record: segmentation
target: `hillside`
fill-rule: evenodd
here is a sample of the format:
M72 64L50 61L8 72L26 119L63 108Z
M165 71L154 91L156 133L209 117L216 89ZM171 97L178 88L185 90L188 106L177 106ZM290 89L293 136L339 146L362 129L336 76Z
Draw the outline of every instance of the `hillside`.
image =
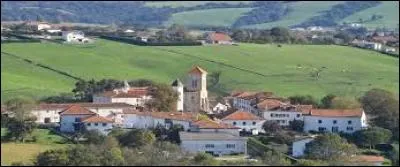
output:
M398 59L386 56L375 52L341 46L325 45L285 45L280 48L274 45L240 44L240 46L199 46L177 47L142 47L104 40L97 40L96 44L86 47L51 43L9 44L2 44L1 48L2 52L16 55L51 67L85 79L101 79L105 78L124 79L136 79L143 78L168 83L179 77L183 80L186 73L196 63L211 72L221 71L220 85L209 90L228 92L235 89L262 90L275 92L279 95L286 96L300 94L311 94L319 98L329 93L357 96L369 89L377 87L387 89L394 92L399 92L399 84ZM70 92L74 86L75 80L54 72L36 66L2 53L1 58L1 83L2 89L1 96L2 100L21 94L37 97L64 92ZM326 67L318 81L309 75L313 68Z
M103 24L112 24L110 23L133 25L143 25L154 27L176 23L188 26L218 26L242 28L270 28L274 26L293 26L297 25L304 26L312 25L325 26L340 24L344 22L357 22L361 18L366 21L366 26L370 28L385 27L393 29L398 27L399 14L399 9L398 2L388 2L356 1L352 2L338 1L331 1L327 2L317 1L297 1L293 2L279 1L271 2L253 1L189 1L185 2L175 1L156 2L152 1L145 2L141 1L129 2L89 2L65 1L56 3L52 2L33 1L27 2L13 2L10 1L1 3L2 15L2 21L36 20L38 17L51 22L71 22ZM373 21L368 21L374 14L384 17ZM84 6L92 6L88 9ZM277 5L271 5L273 3Z

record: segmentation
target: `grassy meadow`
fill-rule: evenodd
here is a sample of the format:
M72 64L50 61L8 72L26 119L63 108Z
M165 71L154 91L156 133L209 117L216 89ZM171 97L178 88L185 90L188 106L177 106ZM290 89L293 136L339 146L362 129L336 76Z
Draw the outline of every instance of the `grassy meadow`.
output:
M69 145L60 143L65 143L64 138L55 134L51 134L49 130L43 129L36 129L32 135L37 137L37 141L33 143L26 143L4 142L2 140L1 147L1 164L2 166L6 165L10 165L14 162L22 162L27 165L33 165L33 159L40 153L50 149L65 148ZM2 138L6 133L6 129L2 127L1 133Z
M187 71L194 65L199 65L205 68L209 73L221 71L220 84L215 88L209 89L228 92L236 89L248 90L257 90L274 91L277 95L286 96L301 94L310 94L316 97L321 97L329 93L333 93L341 95L359 96L364 92L372 88L383 88L395 92L399 91L399 65L398 59L375 52L350 47L330 45L285 45L278 47L272 44L268 45L254 44L240 44L240 46L187 46L147 47L137 46L105 40L97 39L95 44L87 47L52 43L35 43L23 44L19 43L5 44L1 46L2 52L14 54L68 73L74 76L86 79L99 79L108 78L126 80L143 78L160 82L169 83L176 78L184 79ZM2 53L1 80L2 91L1 96L2 100L19 95L27 95L35 98L50 95L54 95L61 92L70 92L74 86L75 80L57 73L30 64ZM311 76L312 70L325 67L321 73L321 77L317 80Z

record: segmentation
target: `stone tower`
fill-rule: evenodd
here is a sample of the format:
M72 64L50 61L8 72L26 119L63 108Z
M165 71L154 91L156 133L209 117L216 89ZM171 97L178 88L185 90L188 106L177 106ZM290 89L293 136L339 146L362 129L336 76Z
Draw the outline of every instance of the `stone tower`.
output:
M184 102L184 87L182 83L179 79L176 79L171 85L174 91L176 91L178 94L177 107L177 111L183 111L184 107L183 108Z
M184 92L184 110L190 112L197 112L201 110L206 111L210 110L209 109L209 105L207 87L206 82L207 72L203 69L198 66L196 66L191 70L190 70L188 74Z

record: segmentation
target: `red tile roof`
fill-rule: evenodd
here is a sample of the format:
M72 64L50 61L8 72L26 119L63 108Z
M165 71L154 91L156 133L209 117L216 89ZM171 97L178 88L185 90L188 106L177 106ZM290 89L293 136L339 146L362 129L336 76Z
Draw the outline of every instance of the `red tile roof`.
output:
M215 41L232 41L231 37L226 34L222 33L212 32L214 33L210 33L208 37L210 40Z
M129 104L123 103L59 103L61 104L53 103L42 103L34 107L35 110L51 110L60 109L64 109L72 105L78 105L87 108L133 108L134 106Z
M264 120L264 119L257 116L249 112L243 111L237 111L221 119L224 120Z
M354 156L353 161L364 162L384 162L384 157L380 156L366 155L359 155L355 157Z
M189 73L200 74L207 74L207 72L205 70L198 66L196 66L192 68L189 72Z
M240 129L240 128L233 126L229 124L223 123L222 122L220 123L210 120L201 120L193 122L193 124L198 126L201 129Z
M78 105L73 105L60 112L60 115L94 115L97 114L93 112L88 109L82 107Z
M115 122L110 119L97 115L92 115L94 116L90 116L85 118L80 122L91 123L111 123Z
M108 91L98 94L98 95L107 97L120 98L139 98L145 96L150 96L151 92L150 88L148 87L134 87L136 88L131 88L126 92L121 91L123 90L113 91Z
M359 109L311 109L310 111L310 115L312 116L329 117L361 117L362 115L363 111L360 107Z
M303 115L304 114L309 114L311 110L313 107L312 105L297 105L296 108L297 111L301 111Z
M266 99L257 104L257 107L260 109L265 109L269 110L280 106L284 103L279 100L275 99Z

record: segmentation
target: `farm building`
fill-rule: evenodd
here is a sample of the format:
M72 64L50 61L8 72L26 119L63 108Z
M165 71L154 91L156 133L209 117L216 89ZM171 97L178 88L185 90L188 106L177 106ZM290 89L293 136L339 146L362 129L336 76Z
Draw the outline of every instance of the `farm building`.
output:
M67 42L73 42L84 43L88 43L89 41L89 39L87 38L85 38L84 33L80 31L63 31L62 34L62 38Z
M217 44L232 45L233 43L233 42L230 36L224 33L214 32L210 33L209 33L206 39L206 43L211 44Z
M249 112L243 111L237 111L233 113L226 116L227 117L222 118L222 122L240 128L240 130L248 132L252 132L252 134L258 134L258 132L263 131L262 126L265 121L264 119L257 116Z

